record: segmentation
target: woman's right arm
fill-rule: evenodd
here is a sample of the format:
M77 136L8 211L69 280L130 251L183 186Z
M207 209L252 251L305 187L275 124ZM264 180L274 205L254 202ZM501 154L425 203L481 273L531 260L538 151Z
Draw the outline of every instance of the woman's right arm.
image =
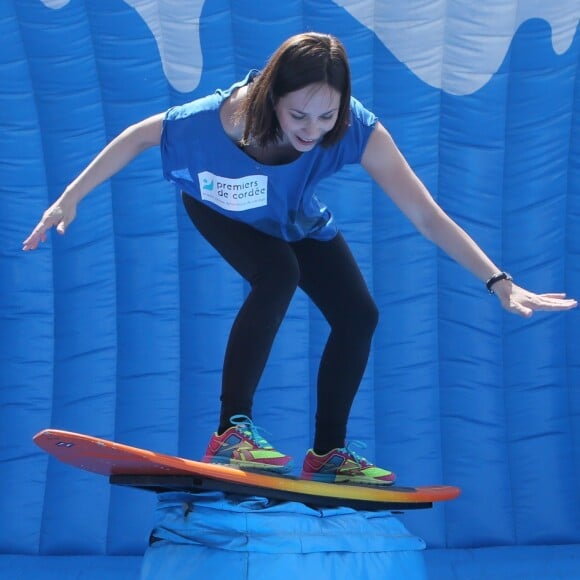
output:
M76 206L88 193L122 169L131 161L143 151L160 143L161 134L165 113L159 113L129 127L108 144L80 174L77 178L70 183L61 195L44 213L41 220L23 243L23 251L36 249L41 241L46 242L46 232L55 226L58 233L64 234L68 226L76 216Z

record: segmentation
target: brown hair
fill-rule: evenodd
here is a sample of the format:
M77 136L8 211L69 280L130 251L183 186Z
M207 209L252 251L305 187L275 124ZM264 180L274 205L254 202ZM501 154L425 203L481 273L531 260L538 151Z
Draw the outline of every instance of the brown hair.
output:
M275 51L260 74L254 78L249 94L238 111L238 117L245 122L242 144L247 145L251 138L261 147L282 137L281 130L274 108L279 98L291 92L299 90L311 84L325 83L340 93L341 101L335 126L323 137L321 145L327 147L336 143L342 138L350 122L350 108L351 86L350 68L344 46L338 39L330 35L310 32L296 35L289 38Z

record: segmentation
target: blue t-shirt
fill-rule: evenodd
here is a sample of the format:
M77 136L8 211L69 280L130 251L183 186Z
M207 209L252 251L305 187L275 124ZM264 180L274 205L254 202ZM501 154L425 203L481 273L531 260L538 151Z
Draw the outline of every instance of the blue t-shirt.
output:
M219 114L220 106L234 89L247 83L257 71L251 71L245 79L227 89L170 109L166 112L161 139L161 156L164 176L186 193L227 217L244 222L265 233L289 241L295 241L308 237L323 240L332 239L338 231L331 212L316 196L315 187L322 179L331 175L347 164L359 163L377 120L376 116L352 97L350 126L339 143L327 148L318 145L292 162L280 165L261 164L241 150L224 131Z

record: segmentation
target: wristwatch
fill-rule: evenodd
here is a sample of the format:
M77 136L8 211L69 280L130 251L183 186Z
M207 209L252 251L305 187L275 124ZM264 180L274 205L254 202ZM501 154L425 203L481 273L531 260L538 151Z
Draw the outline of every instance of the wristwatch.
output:
M512 276L508 273L504 271L497 273L492 276L487 280L486 285L487 289L490 294L494 294L493 288L492 288L494 284L502 280L506 280L511 281L513 280Z

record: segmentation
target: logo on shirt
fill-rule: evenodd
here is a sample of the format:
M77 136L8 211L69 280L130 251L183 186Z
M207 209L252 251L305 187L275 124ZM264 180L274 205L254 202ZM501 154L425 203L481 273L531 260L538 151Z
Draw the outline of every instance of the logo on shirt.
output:
M268 177L264 175L251 175L233 179L219 176L207 171L198 173L199 184L202 200L211 202L226 210L233 211L244 211L267 205L267 187Z

